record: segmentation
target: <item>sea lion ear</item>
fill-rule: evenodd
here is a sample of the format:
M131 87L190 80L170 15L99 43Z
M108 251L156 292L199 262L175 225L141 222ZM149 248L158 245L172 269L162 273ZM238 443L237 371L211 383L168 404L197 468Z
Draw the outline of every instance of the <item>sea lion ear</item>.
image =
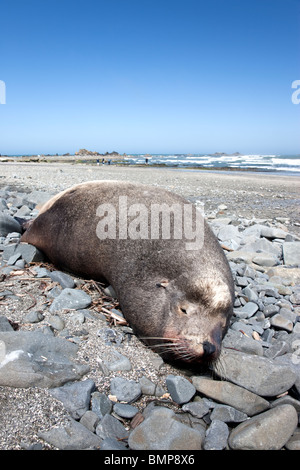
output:
M161 287L166 288L168 286L169 282L168 280L165 280L161 281L162 282L156 284L156 287Z

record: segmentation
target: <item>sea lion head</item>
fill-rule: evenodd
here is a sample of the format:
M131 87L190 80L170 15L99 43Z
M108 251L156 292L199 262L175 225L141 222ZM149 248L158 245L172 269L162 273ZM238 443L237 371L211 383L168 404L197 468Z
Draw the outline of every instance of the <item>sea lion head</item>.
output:
M192 365L199 364L206 364L212 362L218 358L220 352L222 340L228 328L229 322L233 309L233 295L230 283L212 278L208 279L190 279L187 275L183 275L173 281L163 280L155 285L159 292L157 297L160 303L164 322L160 325L160 329L163 333L160 337L148 339L147 343L166 360L187 363Z

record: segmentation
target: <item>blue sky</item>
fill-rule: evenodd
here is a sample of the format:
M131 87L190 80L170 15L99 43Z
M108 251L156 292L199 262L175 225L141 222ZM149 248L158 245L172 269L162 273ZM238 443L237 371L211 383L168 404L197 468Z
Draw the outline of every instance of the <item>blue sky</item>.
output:
M49 0L12 0L1 4L0 77L6 84L6 105L0 105L0 154L73 153L81 148L102 152L117 150L121 153L206 153L219 151L249 153L300 154L300 106L292 103L292 82L300 79L300 0Z

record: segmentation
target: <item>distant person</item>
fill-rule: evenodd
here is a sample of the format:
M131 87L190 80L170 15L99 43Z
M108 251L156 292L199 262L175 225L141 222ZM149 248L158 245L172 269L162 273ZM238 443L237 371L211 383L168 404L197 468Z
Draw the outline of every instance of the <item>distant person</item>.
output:
M97 159L97 165L101 164L100 163L99 159Z
M146 158L145 161L146 164L148 164L148 158Z
M103 157L102 162L103 166L105 163L105 159Z
M111 163L111 159L108 160L108 165L112 164Z

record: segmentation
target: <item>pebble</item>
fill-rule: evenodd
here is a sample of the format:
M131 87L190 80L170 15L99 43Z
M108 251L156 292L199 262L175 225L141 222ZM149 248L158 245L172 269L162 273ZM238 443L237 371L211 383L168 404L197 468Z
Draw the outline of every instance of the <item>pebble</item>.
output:
M296 380L296 375L292 368L277 363L273 360L267 358L254 355L250 355L235 351L226 350L221 353L220 358L214 366L215 372L224 379L228 380L254 393L263 397L276 396L289 390L294 384Z
M69 275L65 273L58 271L53 271L49 273L49 277L53 280L51 281L58 282L64 290L66 288L71 288L71 289L75 287L75 283L72 277Z
M101 439L110 438L120 439L124 439L128 438L129 433L126 429L121 423L121 422L109 414L106 414L99 423L96 428L96 433Z
M83 291L76 289L66 288L62 290L59 296L55 298L49 310L51 312L59 311L65 309L73 309L78 310L87 308L91 304L92 300L88 294Z
M227 425L224 421L220 421L216 419L212 421L212 422L208 428L206 434L203 448L206 450L222 450L226 448L229 434L229 429Z
M252 416L261 412L269 408L269 402L265 399L255 394L244 388L224 380L212 380L212 379L199 376L193 376L192 379L193 384L197 390L206 396L219 402L233 407L249 416Z
M53 427L50 431L44 432L38 432L39 436L44 440L55 447L61 450L77 450L100 449L102 441L100 437L88 430L85 426L78 422L70 418L70 424L64 427Z
M89 410L89 405L91 397L91 393L95 388L95 384L92 379L88 379L83 381L65 384L64 386L50 389L49 393L55 398L61 401L70 414L74 419L79 420L83 416L85 412Z
M132 380L128 380L121 377L116 377L111 380L110 387L111 394L115 396L119 401L123 401L129 403L136 401L140 397L141 393L141 388L140 384Z
M201 450L203 438L200 432L176 420L176 414L170 409L157 406L143 422L130 433L128 441L130 449L135 450Z
M231 432L228 443L232 450L280 450L289 440L297 427L298 419L297 413L294 407L290 405L281 405L258 415L239 425Z
M183 377L170 374L166 378L166 382L168 390L172 398L176 403L181 404L189 402L195 394L196 390L193 384Z

